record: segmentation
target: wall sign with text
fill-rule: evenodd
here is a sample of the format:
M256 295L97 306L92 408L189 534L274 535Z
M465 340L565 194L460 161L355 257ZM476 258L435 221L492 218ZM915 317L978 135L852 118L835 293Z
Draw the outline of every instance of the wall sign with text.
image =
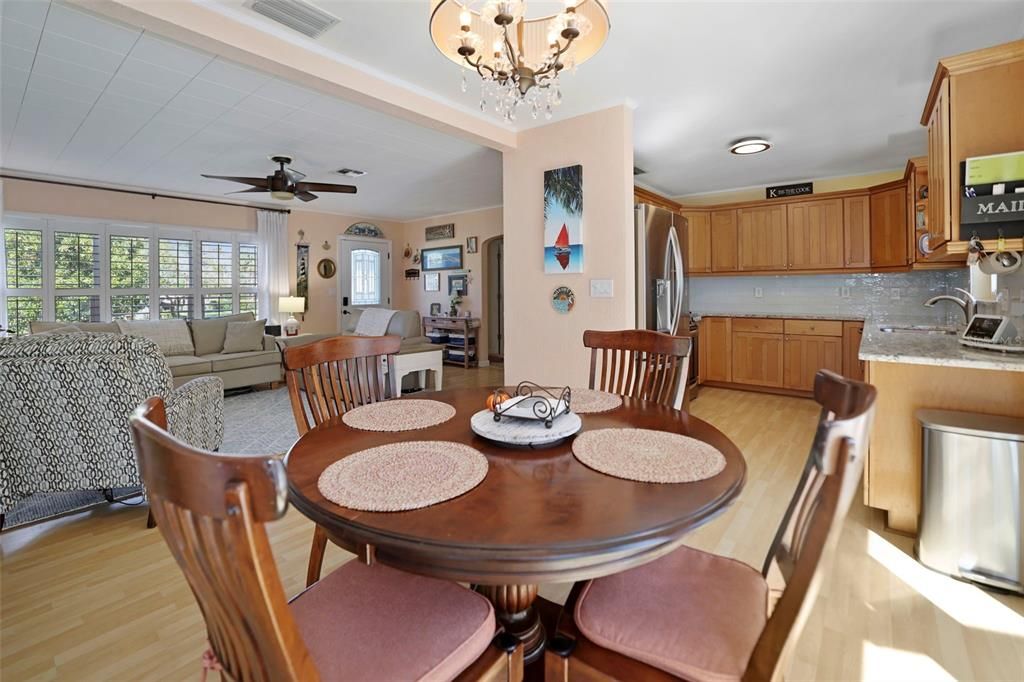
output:
M766 199L784 198L805 195L809 195L813 194L813 182L807 182L787 185L766 187Z

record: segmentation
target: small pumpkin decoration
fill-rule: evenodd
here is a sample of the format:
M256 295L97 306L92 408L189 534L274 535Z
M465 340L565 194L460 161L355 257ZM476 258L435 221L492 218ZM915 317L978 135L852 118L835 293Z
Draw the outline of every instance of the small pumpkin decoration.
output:
M502 389L498 389L488 396L486 402L487 409L493 412L504 402L512 397L507 392Z

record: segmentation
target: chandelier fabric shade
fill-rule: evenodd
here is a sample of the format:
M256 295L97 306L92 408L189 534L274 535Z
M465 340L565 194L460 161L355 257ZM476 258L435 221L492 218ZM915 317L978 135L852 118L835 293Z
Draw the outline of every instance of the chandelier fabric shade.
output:
M476 71L482 79L481 109L486 110L490 104L508 120L514 120L517 107L527 105L535 118L542 110L549 119L551 107L561 102L559 78L564 69L572 70L595 55L605 43L611 28L605 0L564 0L558 3L542 2L537 4L549 9L553 4L561 10L541 16L531 16L526 0L431 0L430 32L433 43L444 56L466 69ZM463 91L467 85L463 71Z

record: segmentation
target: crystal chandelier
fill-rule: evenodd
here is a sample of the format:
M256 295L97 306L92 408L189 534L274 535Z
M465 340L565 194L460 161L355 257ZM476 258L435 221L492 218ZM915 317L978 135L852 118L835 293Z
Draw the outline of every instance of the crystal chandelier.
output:
M492 109L508 122L514 121L520 108L528 109L531 118L552 118L552 108L561 103L560 75L566 68L573 73L576 66L593 56L604 43L610 28L605 0L564 0L562 12L553 15L534 18L528 18L525 0L432 0L433 6L430 23L431 36L436 47L448 58L464 67L461 87L464 92L468 89L466 70L473 69L481 78L480 110Z

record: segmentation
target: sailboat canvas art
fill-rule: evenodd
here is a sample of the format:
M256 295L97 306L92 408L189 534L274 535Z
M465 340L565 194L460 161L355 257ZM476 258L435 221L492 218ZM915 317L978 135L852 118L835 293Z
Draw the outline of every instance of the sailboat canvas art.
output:
M545 171L544 177L544 274L562 274L583 273L583 213L582 165L576 165Z

